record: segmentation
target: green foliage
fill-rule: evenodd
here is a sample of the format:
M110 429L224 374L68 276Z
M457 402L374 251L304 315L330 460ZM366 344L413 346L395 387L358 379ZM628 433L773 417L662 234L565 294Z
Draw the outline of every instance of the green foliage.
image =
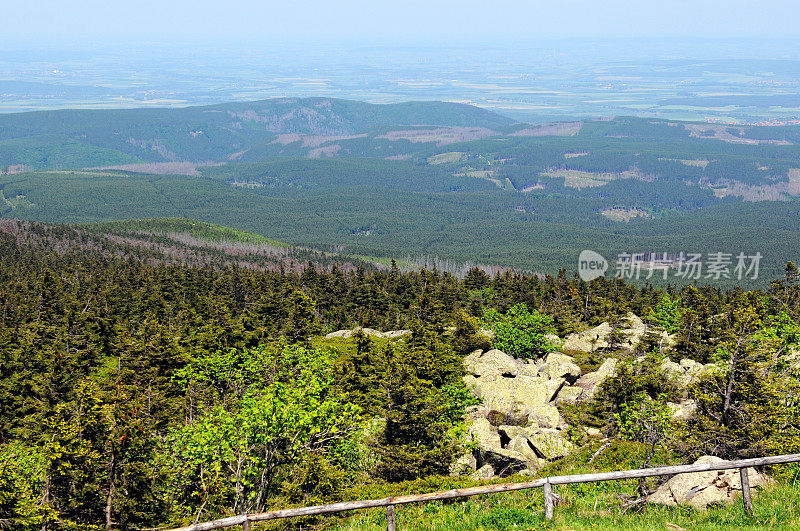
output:
M171 457L168 467L168 495L172 502L171 512L179 517L186 517L198 507L212 515L260 511L279 482L277 476L282 468L291 468L309 453L330 451L353 434L359 423L359 409L346 401L334 388L329 357L318 351L289 346L281 348L264 347L247 353L239 359L255 358L267 374L247 377L239 380L246 389L241 391L239 398L216 406L197 418L190 424L177 430L168 438L164 449ZM196 381L189 370L189 383L205 383L209 378L201 371ZM248 368L240 368L239 375L249 373Z
M381 386L386 394L386 400L383 404L383 415L386 419L386 427L375 448L380 460L377 467L377 475L389 481L399 481L436 474L445 474L460 448L458 425L463 419L463 410L456 412L452 399L466 401L463 383L454 379L462 370L453 368L452 373L435 367L444 361L437 354L448 354L430 345L412 350L402 345L389 345L383 354L388 359L386 375ZM448 356L451 364L458 363L451 349ZM449 387L442 392L436 390L449 383Z
M620 408L620 412L615 415L615 422L621 435L626 439L650 444L659 442L665 437L670 424L671 413L666 404L665 396L661 395L654 400L645 395L640 395L631 403L626 403Z
M768 454L794 453L800 449L800 434L796 421L800 413L798 375L792 364L793 354L787 343L794 340L797 325L781 313L775 321L776 326L765 326L754 307L739 307L734 314L734 322L728 338L718 343L714 358L718 369L707 375L692 391L699 404L699 414L695 416L689 426L688 444L707 452L712 452L723 457L738 458Z
M285 156L287 152L305 157L310 149L306 146L269 143L277 136L273 128L264 128L260 121L267 117L281 116L279 132L318 135L322 134L345 135L368 130L377 137L376 129L419 124L497 128L509 125L513 120L476 107L460 104L429 101L378 105L355 101L325 98L277 99L178 109L73 110L10 114L0 117L0 166L23 164L37 168L80 168L148 161L227 161L235 153L237 159L252 160L267 156ZM399 144L400 152L426 149L424 145L383 141L372 137L365 147L361 138L351 139L348 147L359 154L374 154L374 144L390 147Z
M57 134L53 135L39 135L8 139L0 139L0 168L17 165L23 165L29 168L79 168L99 166L127 164L142 162L137 156L115 149L110 149L88 143L84 140L66 135Z
M682 312L680 302L677 298L673 299L666 293L661 300L652 310L648 317L655 325L662 328L671 334L675 333L680 329L682 322Z
M463 383L463 381L455 381L444 386L440 389L441 401L445 404L446 408L445 418L450 422L455 425L459 423L463 420L465 408L479 404L482 402L472 394Z
M648 439L653 449L668 433L667 426L660 421L667 414L666 401L678 401L679 391L674 383L660 369L661 357L654 353L649 353L633 363L621 359L617 364L614 376L605 380L600 386L594 400L573 405L561 406L562 412L569 424L577 426L585 425L601 428L610 434L627 438L632 441L643 442ZM644 437L644 433L650 433L650 437Z
M57 519L58 515L43 497L47 475L48 459L40 449L28 446L19 441L0 446L0 514L7 524L18 530L38 530Z
M292 503L303 503L308 505L321 504L340 497L343 489L350 481L346 470L319 453L308 453L297 460L297 464L288 470L287 475L280 485L280 492Z
M493 309L487 309L484 314L484 318L495 333L494 345L501 350L512 356L520 358L535 358L544 356L545 354L558 348L556 344L545 336L556 332L552 318L535 310L529 311L524 302L511 307L504 315Z
M604 122L586 121L575 136L515 136L525 125L476 107L431 101L384 105L332 99L309 98L243 102L179 109L71 110L10 114L0 116L0 169L20 164L36 170L58 169L67 173L32 173L4 177L0 213L32 219L71 222L94 222L130 218L186 216L210 222L231 224L240 229L304 246L346 248L350 254L383 258L426 255L554 273L587 248L598 248L608 258L620 253L646 249L675 253L687 248L700 253L756 247L763 255L761 277L778 276L786 257L786 241L793 241L794 213L780 202L745 203L734 197L717 198L710 183L729 182L772 189L776 183L785 183L800 154L795 127L744 127L741 134L785 142L752 146L693 137L681 123L624 117ZM389 131L418 129L419 125L485 128L497 132L493 137L443 146L437 145L435 132L424 141L389 140ZM83 169L128 162L207 161L220 164L198 169L202 175L161 176L109 170L87 171ZM564 178L545 175L552 169L603 174L602 189L569 187ZM649 211L654 218L622 224L599 214L613 208ZM452 162L430 166L427 161L455 150L462 155ZM647 179L627 178L633 170ZM263 121L275 120L274 127L263 128ZM565 154L579 152L586 156L565 158ZM305 142L300 135L311 135L315 141ZM486 295L476 284L476 296Z
M491 347L491 339L481 332L481 323L479 319L471 316L464 311L458 311L455 316L453 322L455 329L452 334L452 338L451 342L456 352L465 355L477 349L486 350Z
M665 443L672 434L672 414L667 404L665 395L660 395L653 399L642 392L634 401L623 404L619 412L615 416L616 426L621 437L645 444L646 454L641 467L650 467L657 448ZM644 495L647 491L646 482L643 478L640 482L639 493Z
M785 312L780 312L773 321L771 334L772 333L776 336L779 342L779 348L785 349L800 345L800 324L791 317Z
M288 319L285 325L284 335L293 342L303 342L308 341L309 337L320 332L321 328L317 317L315 313L316 309L316 302L309 296L301 291L295 290L289 298Z
M323 250L338 249L349 255L402 259L408 264L425 263L425 256L436 255L454 271L462 272L466 261L556 274L559 268L572 264L583 248L597 248L606 258L635 249L690 249L706 253L719 249L758 248L763 255L759 281L722 279L717 285L764 286L767 279L783 274L785 243L793 238L793 213L774 202L745 203L733 202L689 210L676 217L667 216L621 225L596 214L609 206L600 198L558 192L542 196L502 191L486 180L455 176L444 169L426 169L411 161L279 159L260 164L253 172L277 181L260 187L244 188L230 183L245 169L235 166L201 176L136 174L117 171L70 171L63 173L34 172L0 177L7 203L0 199L0 214L33 220L84 223L134 218L187 217L210 223L221 224L293 245ZM491 294L472 287L479 298ZM516 205L525 208L525 214L514 212ZM557 321L557 312L546 309ZM339 207L348 204L346 213Z
M125 234L140 232L167 234L173 233L186 234L202 239L215 242L242 243L249 243L256 244L269 243L280 246L287 246L278 242L271 241L259 235L219 225L181 218L155 218L153 219L145 219L114 221L104 223L88 224L87 228L102 232Z

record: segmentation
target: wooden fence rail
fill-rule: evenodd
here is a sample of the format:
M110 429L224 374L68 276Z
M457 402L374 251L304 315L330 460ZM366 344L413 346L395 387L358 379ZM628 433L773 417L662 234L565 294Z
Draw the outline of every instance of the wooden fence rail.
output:
M747 511L752 513L752 506L747 468L753 467L800 462L800 454L791 454L778 456L701 464L695 464L588 474L548 477L527 482L487 485L415 495L396 496L379 499L344 502L300 508L277 510L267 512L241 515L200 523L169 531L207 531L234 526L243 526L243 531L250 531L253 522L340 512L380 507L387 507L387 525L389 531L395 531L395 506L412 503L433 501L536 488L543 488L545 503L545 516L548 520L553 518L554 504L553 485L559 485L662 476L731 469L739 469L743 492L743 502Z

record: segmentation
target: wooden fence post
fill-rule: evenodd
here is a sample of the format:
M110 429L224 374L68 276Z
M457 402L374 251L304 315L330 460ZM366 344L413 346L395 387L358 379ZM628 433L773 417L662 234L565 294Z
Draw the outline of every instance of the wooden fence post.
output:
M751 492L749 482L748 472L748 468L739 468L742 491L743 501L745 512L749 515L753 515L753 506L751 496Z
M387 505L387 531L396 531L396 526L395 505Z
M554 499L552 491L552 487L549 480L544 483L543 488L544 497L545 515L545 520L552 520L554 513Z

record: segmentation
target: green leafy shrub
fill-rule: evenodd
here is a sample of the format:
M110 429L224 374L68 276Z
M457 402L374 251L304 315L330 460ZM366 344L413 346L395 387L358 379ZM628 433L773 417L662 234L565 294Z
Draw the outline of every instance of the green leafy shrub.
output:
M170 501L172 515L184 519L199 507L211 514L235 514L245 510L263 510L267 499L284 478L288 477L286 489L294 497L321 497L339 488L344 476L333 463L320 463L321 455L336 456L338 446L345 445L359 426L361 409L347 401L346 397L334 386L329 357L320 351L293 345L258 348L241 357L234 351L219 356L232 359L212 364L204 363L189 366L184 377L195 386L208 380L206 366L232 368L224 372L235 374L240 396L219 402L189 424L171 433L165 441L163 451L169 458L165 466L170 486L165 495ZM250 372L250 360L255 360L264 373ZM249 364L242 368L236 361Z
M800 449L800 431L797 420L800 416L800 404L796 398L800 393L799 372L794 365L793 342L797 337L797 324L782 314L771 323L765 324L751 307L737 310L730 337L718 344L714 356L717 369L707 374L691 389L692 397L698 401L698 411L690 421L685 444L697 452L710 453L728 459L795 453Z
M41 450L27 446L19 442L0 446L0 529L4 528L2 520L6 520L10 528L21 530L37 530L47 526L47 522L57 520L58 514L43 497L44 486L46 482L47 458Z
M654 324L662 328L672 334L680 330L683 318L683 311L681 307L680 299L676 297L672 298L666 293L657 305L649 310L648 319Z
M508 354L520 358L531 358L542 357L547 353L557 349L558 345L545 336L556 333L552 317L540 313L536 310L529 311L525 303L519 303L510 308L505 314L500 314L497 310L487 309L484 313L484 318L495 333L494 346Z

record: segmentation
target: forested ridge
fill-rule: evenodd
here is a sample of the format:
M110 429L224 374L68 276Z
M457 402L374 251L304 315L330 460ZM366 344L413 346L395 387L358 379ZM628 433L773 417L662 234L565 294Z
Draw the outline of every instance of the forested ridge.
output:
M462 263L469 262L554 274L562 267L573 268L582 249L595 249L611 261L622 252L762 253L761 276L751 287L765 287L781 270L800 240L797 235L798 201L747 203L726 198L705 208L673 212L669 216L619 223L597 213L617 203L614 197L603 199L604 194L633 197L646 185L652 194L659 191L655 183L611 181L607 193L591 189L560 193L545 189L529 193L507 192L482 179L449 176L439 168L422 168L410 162L378 161L373 172L367 162L343 160L302 161L284 160L241 169L241 177L265 182L251 189L235 186L227 180L236 176L226 169L215 170L210 176L152 175L123 172L24 173L0 177L5 202L0 203L3 216L58 223L83 223L142 218L182 217L230 226L301 247L401 262L410 257L431 256ZM723 278L729 288L735 283Z
M586 283L565 273L543 277L507 273L491 276L475 268L462 279L430 269L403 273L395 266L382 270L332 263L298 269L243 268L223 263L195 265L159 260L131 246L123 256L104 245L47 246L46 239L2 232L0 241L0 523L13 529L133 529L185 524L231 514L370 495L397 482L447 476L452 462L465 451L465 409L477 403L462 379L466 354L493 346L536 359L556 346L542 340L544 332L562 336L605 322L618 323L630 312L643 317L655 330L676 335L671 351L647 336L633 352L625 352L618 340L576 358L584 369L594 369L612 355L624 364L592 401L559 408L574 429L569 436L578 447L594 440L580 426L601 430L608 437L645 449L642 460L689 460L706 452L728 458L800 451L795 349L800 339L800 278L793 263L764 291L728 290L707 286L663 289L604 279ZM654 368L668 355L723 367L688 390L699 405L692 417L674 424L663 419L664 402L678 391ZM326 332L357 327L410 331L399 339L380 339L357 333L350 338L324 339ZM793 479L795 468L774 471L777 477ZM437 485L465 480L427 479ZM495 331L494 340L480 330L485 326Z
M720 285L762 288L778 274L798 242L797 223L800 192L800 125L769 127L622 117L544 124L524 124L474 106L433 101L380 105L326 98L281 98L269 100L172 109L68 110L0 115L0 216L54 223L89 223L141 218L190 218L233 227L291 244L374 262L424 263L420 256L452 263L476 263L553 274L575 262L581 251L592 248L612 263L621 253L761 255L760 278L719 278Z

